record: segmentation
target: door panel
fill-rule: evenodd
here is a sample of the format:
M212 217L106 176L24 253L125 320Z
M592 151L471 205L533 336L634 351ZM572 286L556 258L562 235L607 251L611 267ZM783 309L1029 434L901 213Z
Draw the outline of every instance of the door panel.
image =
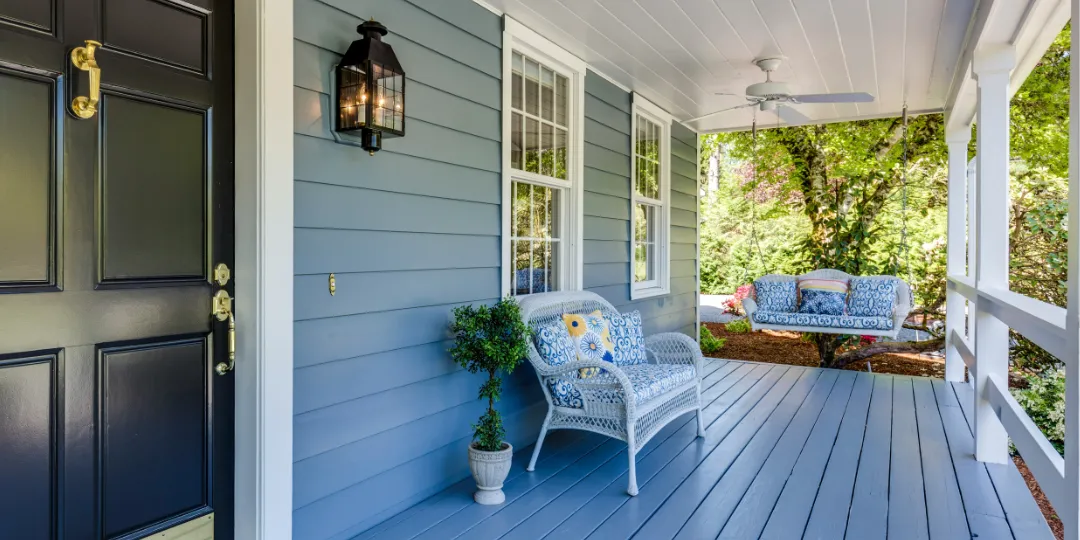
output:
M57 423L56 389L57 358L56 353L0 356L0 435L0 454L3 458L3 464L0 468L0 486L19 486L19 489L0 489L0 538L36 538L42 532L49 533L54 523L56 506L55 427Z
M204 337L177 340L169 339L130 346L104 346L99 351L101 378L104 386L100 392L102 425L100 447L102 471L103 536L110 538L205 507L209 504L207 463L210 455L209 404L210 367Z
M104 43L107 47L125 51L135 56L176 66L202 74L206 72L206 60L209 49L209 10L201 10L164 0L104 0ZM145 20L154 20L157 26L152 33L146 32Z
M55 227L54 213L56 186L56 157L54 137L56 124L56 80L13 71L0 70L0 125L0 162L6 170L0 198L0 266L0 288L37 287L55 284Z
M102 265L102 283L135 282L207 282L207 157L206 117L203 112L158 101L143 100L109 93L104 96L102 113L108 120L103 127L102 138L101 207L102 229L100 241Z
M218 263L233 266L232 6L230 0L0 0L0 243L0 484L0 506L0 538L94 540L143 538L192 519L212 518L216 538L232 538L233 428L233 374L218 376L212 367L227 359L225 325L210 318L211 296L222 287L210 281L210 268ZM89 39L104 43L95 56L101 71L101 101L96 115L83 120L69 113L72 98L89 94L89 74L72 66L71 51Z

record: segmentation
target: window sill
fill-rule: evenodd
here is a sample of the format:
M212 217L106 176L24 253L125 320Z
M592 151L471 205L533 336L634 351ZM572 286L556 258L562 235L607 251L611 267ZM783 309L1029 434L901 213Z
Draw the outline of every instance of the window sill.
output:
M632 285L631 292L631 300L635 300L666 295L670 293L670 289L659 287L655 287L639 288Z

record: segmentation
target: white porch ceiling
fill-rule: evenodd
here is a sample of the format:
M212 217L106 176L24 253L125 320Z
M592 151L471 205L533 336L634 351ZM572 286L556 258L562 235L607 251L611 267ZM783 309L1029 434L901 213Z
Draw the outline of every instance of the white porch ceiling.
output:
M719 92L741 94L747 85L764 80L764 74L752 63L755 58L780 55L786 59L773 78L790 83L793 93L868 92L877 98L873 104L803 104L796 108L816 123L899 115L906 101L910 112L942 111L960 81L956 74L967 69L962 61L977 0L485 0L490 5L556 42L610 79L651 99L681 121L745 103L742 97L714 95ZM754 117L754 108L742 108L703 120L690 126L702 132L748 129ZM757 111L758 125L777 125L775 113Z

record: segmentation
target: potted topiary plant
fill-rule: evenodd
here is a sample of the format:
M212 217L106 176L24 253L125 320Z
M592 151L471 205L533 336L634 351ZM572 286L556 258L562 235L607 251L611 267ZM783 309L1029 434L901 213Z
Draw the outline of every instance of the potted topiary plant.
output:
M488 400L487 412L473 426L473 440L469 447L469 465L478 488L474 496L476 503L493 505L503 503L506 498L501 488L510 468L513 448L505 439L505 430L495 404L500 397L502 386L501 374L510 374L527 355L528 347L529 329L521 319L520 308L515 300L507 296L492 306L463 306L453 309L454 319L450 327L457 340L448 352L453 359L471 373L486 373L489 377L480 387L479 398Z

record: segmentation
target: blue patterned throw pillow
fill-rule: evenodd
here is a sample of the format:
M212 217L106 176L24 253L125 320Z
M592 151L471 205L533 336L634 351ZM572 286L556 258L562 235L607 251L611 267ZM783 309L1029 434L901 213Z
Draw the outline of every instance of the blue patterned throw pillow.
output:
M756 300L759 310L772 312L793 313L797 311L796 281L767 281L759 280L754 283L756 295Z
M866 317L881 317L892 318L896 296L897 282L887 279L853 278L851 282L851 293L848 306L849 313L853 316Z
M612 317L608 319L611 340L614 345L614 363L618 366L627 366L647 363L647 356L642 328L642 323L640 312L635 310L629 313Z
M844 315L845 301L845 295L842 293L813 289L801 291L802 295L798 313L811 314L830 315L839 316Z
M565 325L559 322L540 327L535 334L534 342L537 350L543 360L550 365L555 366L562 365L576 360L577 354L573 341ZM569 379L559 379L548 379L548 387L553 401L556 406L582 408L582 396Z

